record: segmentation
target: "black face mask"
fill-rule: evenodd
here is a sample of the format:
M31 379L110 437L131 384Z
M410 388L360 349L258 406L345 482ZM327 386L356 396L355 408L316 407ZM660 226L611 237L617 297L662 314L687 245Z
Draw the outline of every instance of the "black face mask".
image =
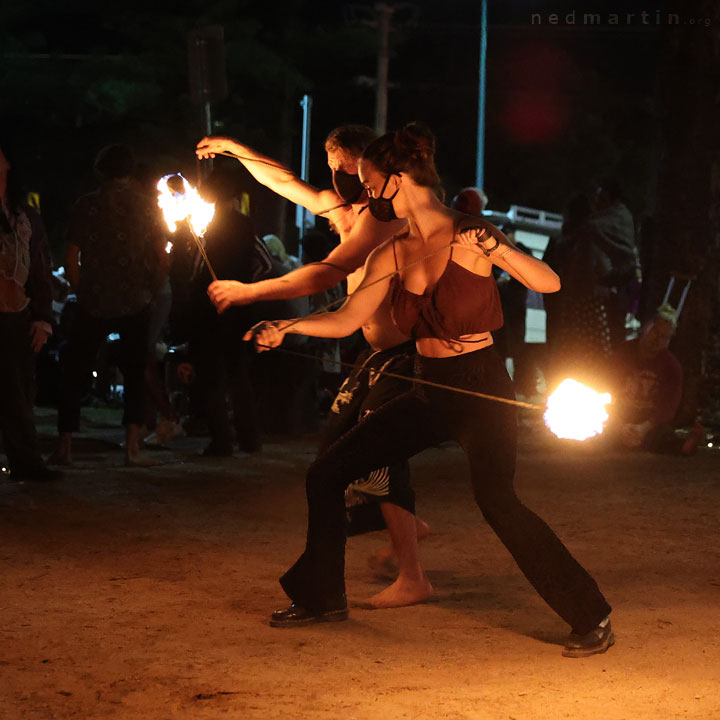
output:
M369 197L368 204L370 212L375 219L382 222L389 222L398 219L394 209L392 201L399 191L399 186L396 190L389 198L384 198L383 195L392 174L388 174L378 198Z
M363 192L364 188L357 174L353 174L338 170L333 170L332 175L332 181L335 190L345 203L354 203L359 199Z

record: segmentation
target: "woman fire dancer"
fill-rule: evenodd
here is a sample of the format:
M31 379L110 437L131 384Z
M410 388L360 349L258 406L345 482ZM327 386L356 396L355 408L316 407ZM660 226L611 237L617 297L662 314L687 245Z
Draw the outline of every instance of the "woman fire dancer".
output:
M408 229L384 243L369 255L362 284L338 311L311 316L298 321L262 322L247 334L262 349L279 346L286 332L323 337L344 337L357 330L390 292L394 320L401 330L415 339L417 349L416 378L502 398L512 398L512 384L494 347L491 332L502 325L501 307L491 270L494 263L533 290L546 293L559 290L559 279L546 264L511 247L497 227L443 206L431 189L439 183L434 161L435 138L426 127L415 123L381 137L364 150L358 174L368 191L370 212L379 220L408 219ZM314 462L307 473L308 527L306 550L280 581L293 603L287 610L273 612L271 626L290 627L316 622L345 620L348 615L344 578L345 535L343 494L349 477L361 477L374 469L407 458L436 443L456 439L469 459L475 498L484 516L538 593L573 629L562 653L569 657L582 657L605 651L615 642L608 617L611 609L591 576L581 567L546 523L521 503L513 488L516 453L516 412L510 405L417 383L413 389L380 407L340 439ZM384 593L400 592L393 583Z

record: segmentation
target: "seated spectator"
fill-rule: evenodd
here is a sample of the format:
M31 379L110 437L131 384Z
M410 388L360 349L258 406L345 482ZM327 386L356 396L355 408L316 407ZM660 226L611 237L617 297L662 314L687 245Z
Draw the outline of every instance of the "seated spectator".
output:
M609 436L626 448L642 448L657 453L689 455L693 453L703 438L703 428L696 424L685 439L674 434L673 422L681 402L683 387L683 373L680 363L668 347L677 326L677 318L674 309L668 305L662 305L653 317L645 324L639 337L623 344L610 360L610 372L612 380L612 393L614 400L610 413Z

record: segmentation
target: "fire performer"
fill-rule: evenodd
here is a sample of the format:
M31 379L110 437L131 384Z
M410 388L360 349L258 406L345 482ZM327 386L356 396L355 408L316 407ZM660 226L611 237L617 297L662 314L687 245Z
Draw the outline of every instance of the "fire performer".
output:
M501 232L489 223L444 207L430 188L437 182L434 136L428 129L415 123L381 137L364 150L358 173L369 193L370 211L379 219L407 218L409 227L370 254L360 287L337 312L310 316L289 327L288 321L263 322L245 336L254 336L259 349L280 344L286 331L324 337L343 337L362 325L390 293L393 317L400 328L415 339L417 347L416 378L504 398L513 397L511 381L494 347L491 332L503 324L499 298L491 270L495 264L534 291L546 293L559 290L558 276L544 263L511 247ZM383 406L353 428L314 462L307 473L308 529L306 550L280 581L293 603L287 610L273 612L270 625L289 628L314 622L343 620L348 617L344 577L343 495L348 475L360 475L411 456L440 441L451 439L460 443L469 460L475 497L482 513L540 595L573 628L562 653L569 657L582 657L605 651L615 642L608 617L611 609L592 578L577 562L546 523L521 503L513 488L517 424L514 406L419 384Z
M328 164L332 171L334 190L318 190L297 178L289 169L230 138L206 137L198 144L197 153L202 158L225 152L235 155L258 181L289 200L302 205L315 214L324 213L338 229L341 242L322 262L303 266L281 277L248 284L231 281L213 282L207 291L221 313L233 305L244 305L258 301L296 298L328 290L346 278L351 293L360 283L363 264L371 251L405 225L404 221L381 222L368 212L366 194L357 174L357 162L362 151L375 137L374 131L364 126L346 125L332 130L325 142ZM430 595L432 588L418 560L417 539L428 534L428 525L415 516L415 498L409 483L409 468L406 460L401 459L396 463L348 478L347 486L352 481L346 497L349 535L388 527L398 566L398 593L376 595L368 601L373 607L387 607L420 602ZM370 348L358 360L356 368L346 380L332 406L332 412L321 443L321 451L327 448L363 417L408 388L408 383L376 373L381 368L405 375L412 373L413 343L392 323L387 298L364 323L362 329ZM392 555L391 549L384 549L371 559L372 566L383 565Z

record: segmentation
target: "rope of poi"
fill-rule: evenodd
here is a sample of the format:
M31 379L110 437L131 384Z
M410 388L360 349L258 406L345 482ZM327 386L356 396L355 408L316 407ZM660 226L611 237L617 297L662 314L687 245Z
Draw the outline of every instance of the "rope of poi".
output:
M483 399L491 400L506 404L534 410L545 410L545 406L483 393L414 377L391 372L386 370L371 370L372 373L423 385L452 391ZM345 361L330 359L281 347L275 347L259 344L255 346L282 352L287 354L308 359L312 359L323 363L328 362L340 366L354 369L356 365Z
M460 388L415 377L410 377L385 370L378 370L374 373L418 384L456 392L483 399L534 410L545 410L544 406ZM351 295L367 289L396 275L402 271L432 257L440 252L453 246L454 241L438 248L422 257L412 261L377 279L355 290ZM255 343L257 347L279 351L286 354L322 362L329 362L336 365L353 369L355 365L344 361L324 358L311 354L280 347L274 347ZM279 164L257 158L237 155L233 153L223 151L214 153L227 156L239 160L244 160L266 165L282 170L293 177L297 177L296 173ZM348 297L341 297L311 312L310 316L324 313L336 306L345 302ZM322 215L350 204L342 203L315 214ZM283 327L283 332L306 318L298 318ZM346 269L331 263L318 262L313 264L324 264L329 265L349 274ZM483 228L475 226L464 229L478 231ZM204 257L208 263L205 253Z

